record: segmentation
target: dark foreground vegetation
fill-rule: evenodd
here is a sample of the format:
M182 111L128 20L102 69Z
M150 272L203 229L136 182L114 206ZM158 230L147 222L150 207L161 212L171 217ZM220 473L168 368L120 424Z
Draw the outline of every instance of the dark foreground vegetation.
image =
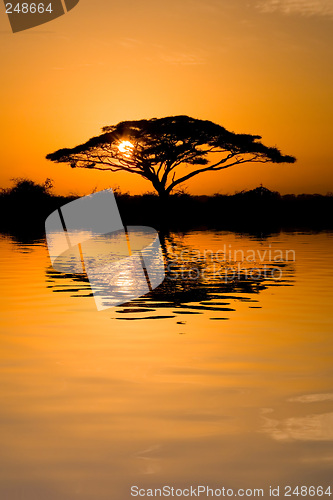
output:
M195 196L182 192L170 196L167 202L162 202L156 194L150 193L134 196L114 190L121 215L125 225L148 225L160 230L164 230L217 229L258 234L273 233L282 230L312 230L316 231L333 229L332 217L333 209L333 195L306 194L298 195L281 195L277 192L273 192L261 186L253 190L240 192L233 195ZM74 195L66 197L52 194L52 183L48 178L42 186L28 179L17 179L13 187L0 191L0 206L1 212L0 231L31 240L43 236L45 219L51 212L78 197Z

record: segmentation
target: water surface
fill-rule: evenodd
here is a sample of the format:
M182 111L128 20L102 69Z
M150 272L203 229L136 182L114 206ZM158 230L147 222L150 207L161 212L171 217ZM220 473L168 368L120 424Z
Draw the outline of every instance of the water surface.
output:
M130 499L130 485L151 488L173 485L181 488L204 483L212 487L249 488L267 488L271 485L332 485L333 445L332 233L283 233L264 238L210 231L198 231L185 234L169 234L164 246L168 275L164 283L150 294L119 307L97 312L88 282L84 276L62 275L51 269L44 240L28 243L19 242L8 236L1 236L1 399L0 497L7 500L26 499L67 500L77 498L91 500ZM242 250L246 257L250 251L294 250L296 258L277 262L267 252L262 262L251 263L231 254L223 261L221 250ZM279 277L258 275L265 267L280 269ZM242 268L240 275L225 277L225 268ZM252 278L246 275L246 268L257 269Z

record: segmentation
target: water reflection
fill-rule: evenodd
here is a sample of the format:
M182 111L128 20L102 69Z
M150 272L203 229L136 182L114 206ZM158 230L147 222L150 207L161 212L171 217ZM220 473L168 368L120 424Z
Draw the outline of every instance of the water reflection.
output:
M210 320L222 320L229 319L229 313L234 311L236 302L248 302L252 308L260 308L259 297L260 292L274 286L292 286L294 277L294 255L277 243L263 239L237 239L234 234L222 232L211 232L205 231L185 234L169 234L163 238L162 243L165 264L166 276L162 284L147 294L124 304L116 309L116 319L125 320L159 319L172 318L177 316L210 313ZM47 272L48 285L53 291L69 293L73 297L92 296L86 275L61 274L48 267ZM126 278L123 286L128 286Z
M332 234L280 234L261 239L228 233L202 231L173 236L166 244L173 271L181 266L179 252L183 249L217 252L225 244L241 250L295 249L296 261L266 264L282 268L282 280L257 280L235 279L225 282L208 272L201 274L198 280L189 280L186 273L166 282L151 294L117 308L97 312L87 279L83 276L57 275L50 269L45 242L18 244L10 238L0 238L1 294L1 350L0 354L1 404L0 497L6 499L92 500L129 499L131 485L156 488L170 483L179 488L198 483L218 487L245 488L267 488L271 485L329 485L332 481L332 426L333 362L332 311L333 255ZM184 269L211 269L209 259L187 260Z
M267 408L262 409L263 423L263 432L275 440L285 442L298 440L311 442L316 441L333 441L333 393L317 393L313 394L305 394L289 398L288 401L290 408L289 412L292 416L288 415L287 417L279 415L279 409Z
M266 414L264 418L265 421L263 426L264 432L268 434L273 439L277 441L291 441L295 440L306 441L333 441L333 412L318 414L312 414L300 417L287 417L289 418L279 420L268 416L269 413L274 411L271 409L265 409Z

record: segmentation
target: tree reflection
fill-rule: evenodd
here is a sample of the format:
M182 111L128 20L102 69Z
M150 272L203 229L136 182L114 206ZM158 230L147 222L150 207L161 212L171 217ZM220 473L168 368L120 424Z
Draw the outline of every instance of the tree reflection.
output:
M168 233L160 235L165 263L166 276L162 284L148 294L117 307L116 312L120 319L147 319L140 313L149 313L149 318L174 317L174 315L199 314L205 311L212 311L222 314L215 319L222 319L226 312L234 311L235 301L258 303L259 293L271 286L291 286L293 282L294 267L292 262L239 262L227 260L223 261L212 252L201 252L193 246L188 244L185 234L177 233ZM58 273L51 268L47 268L47 277L49 285L55 292L67 292L74 296L92 296L90 285L86 275L75 275ZM155 315L160 311L166 314L169 309L169 315Z

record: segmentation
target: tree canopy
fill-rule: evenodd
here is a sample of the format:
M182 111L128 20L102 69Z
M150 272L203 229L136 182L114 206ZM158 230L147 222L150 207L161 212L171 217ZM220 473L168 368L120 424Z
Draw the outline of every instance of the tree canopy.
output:
M275 147L268 147L260 142L261 136L248 134L238 134L227 130L223 127L210 121L195 119L184 115L121 122L116 125L103 127L101 135L91 138L86 142L73 148L66 148L47 155L47 159L60 163L69 163L72 168L85 168L115 172L124 171L137 174L150 182L161 197L167 196L180 184L201 173L219 171L239 164L255 162L264 163L293 163L297 160L292 156L284 155Z

